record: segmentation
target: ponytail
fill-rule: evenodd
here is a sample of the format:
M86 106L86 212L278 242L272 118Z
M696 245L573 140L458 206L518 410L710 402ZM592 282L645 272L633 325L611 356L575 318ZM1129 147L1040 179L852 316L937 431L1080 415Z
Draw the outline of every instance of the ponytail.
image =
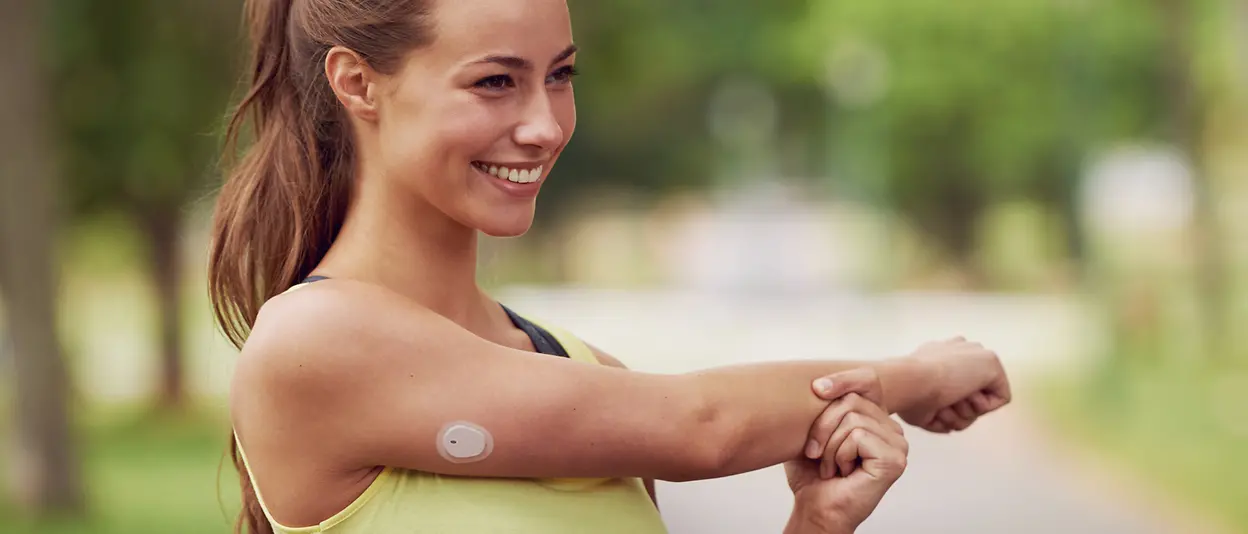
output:
M342 224L348 200L353 151L349 136L341 135L342 123L327 98L332 98L327 83L307 79L293 63L290 15L292 0L246 0L247 15L252 24L252 56L251 87L234 112L226 133L226 157L235 151L245 125L250 121L254 143L230 174L218 198L214 219L208 277L216 320L232 343L241 347L263 303L306 276L323 257Z
M312 100L318 91L300 89L301 79L292 66L292 49L289 36L292 0L246 0L246 16L250 24L252 65L251 86L231 116L225 138L227 166L237 149L245 125L250 122L254 143L230 172L218 198L214 215L208 273L210 298L217 323L234 346L241 348L263 303L307 275L323 257L342 224L349 193L349 139L340 139L341 146L329 151L318 138L319 117L304 112L305 106L320 106ZM241 481L242 508L234 528L235 534L274 534L239 452L233 433L229 438L230 454Z
M325 77L323 67L329 48L340 44L362 55L377 72L393 73L405 53L432 41L432 24L427 0L245 0L245 13L251 40L250 87L234 111L225 134L224 167L230 169L214 210L208 270L209 294L217 324L236 347L242 347L263 304L308 275L324 257L342 226L350 199L356 155L352 130ZM241 480L243 504L235 533L273 534L231 434L230 451ZM244 129L252 142L235 162Z

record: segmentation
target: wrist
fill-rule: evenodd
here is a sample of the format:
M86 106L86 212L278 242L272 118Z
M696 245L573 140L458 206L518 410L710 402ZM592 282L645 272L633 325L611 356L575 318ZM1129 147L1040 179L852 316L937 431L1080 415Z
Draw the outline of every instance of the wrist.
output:
M784 534L854 534L855 526L847 519L834 514L822 513L815 508L805 505L799 494L795 500L794 508Z
M944 370L935 362L911 356L888 359L875 365L879 375L886 405L885 407L890 413L905 412L923 408L935 404L939 393L939 385L942 381L941 375Z

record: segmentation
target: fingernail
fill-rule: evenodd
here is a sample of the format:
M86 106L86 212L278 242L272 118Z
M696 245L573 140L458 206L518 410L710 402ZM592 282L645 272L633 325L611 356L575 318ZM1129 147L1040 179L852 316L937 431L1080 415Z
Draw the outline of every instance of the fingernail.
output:
M833 388L834 384L832 380L827 378L821 378L815 382L814 386L817 392L821 394L827 394L831 392Z
M818 459L818 451L819 445L817 441L812 439L808 443L806 447L805 453L808 458L813 459Z

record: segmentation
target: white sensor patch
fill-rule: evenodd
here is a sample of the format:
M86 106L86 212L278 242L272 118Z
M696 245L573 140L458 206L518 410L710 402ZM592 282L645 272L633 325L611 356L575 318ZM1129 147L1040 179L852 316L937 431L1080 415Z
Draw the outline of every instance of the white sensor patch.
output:
M492 436L482 427L465 421L458 421L445 425L438 436L437 447L441 456L452 463L469 463L479 461L489 456L493 448Z

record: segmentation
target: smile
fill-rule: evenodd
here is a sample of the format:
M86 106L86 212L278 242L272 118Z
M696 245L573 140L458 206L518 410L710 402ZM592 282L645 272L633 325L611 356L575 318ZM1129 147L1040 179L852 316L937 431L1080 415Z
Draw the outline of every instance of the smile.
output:
M479 161L475 161L470 164L478 170L495 177L517 183L531 183L537 181L542 175L544 169L544 165L538 165L534 167L526 168L522 168L523 164L514 164L514 167L499 165Z

